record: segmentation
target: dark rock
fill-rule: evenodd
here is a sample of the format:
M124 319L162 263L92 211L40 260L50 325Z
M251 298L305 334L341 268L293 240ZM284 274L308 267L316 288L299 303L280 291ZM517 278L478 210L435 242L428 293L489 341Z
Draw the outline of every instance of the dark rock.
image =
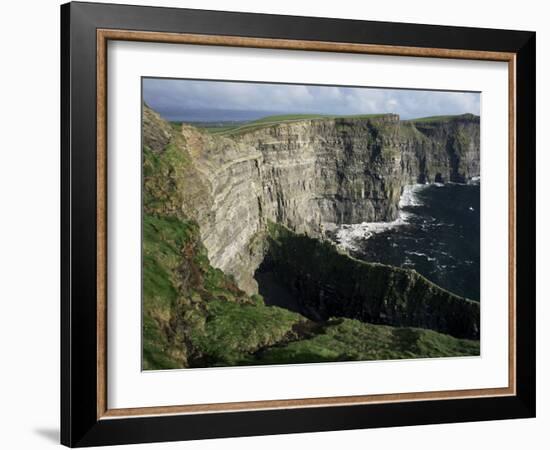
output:
M479 339L480 308L478 303L455 295L437 286L413 270L360 261L338 252L332 244L296 234L279 225L271 224L270 229L269 250L266 263L282 284L289 288L295 301L299 304L301 313L313 320L327 320L332 317L345 317L369 323L427 328L459 338Z

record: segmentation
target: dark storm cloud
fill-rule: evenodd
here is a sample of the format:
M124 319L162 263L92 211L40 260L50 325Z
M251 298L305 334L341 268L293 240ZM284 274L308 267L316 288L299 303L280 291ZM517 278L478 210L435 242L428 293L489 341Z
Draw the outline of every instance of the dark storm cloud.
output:
M354 114L387 113L397 113L404 119L435 115L471 113L480 115L480 95L476 93L366 88L250 83L161 79L143 79L143 100L166 118L172 120L204 120L208 117L214 120L242 120L249 114L248 119L275 113ZM205 116L204 111L210 112Z

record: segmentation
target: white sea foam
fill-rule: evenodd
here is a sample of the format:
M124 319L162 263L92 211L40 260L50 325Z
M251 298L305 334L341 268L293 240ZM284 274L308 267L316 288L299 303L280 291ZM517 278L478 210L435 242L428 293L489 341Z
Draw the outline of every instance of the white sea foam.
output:
M423 184L414 184L405 186L398 205L399 209L398 219L387 222L364 222L356 224L342 225L337 228L335 235L338 246L346 250L357 251L359 247L358 243L362 240L368 239L374 235L396 227L402 226L408 223L412 213L403 210L404 207L414 207L423 205L417 194L429 185Z
M468 184L480 184L480 176L474 176L473 178L472 176L468 182Z
M401 226L407 223L411 213L400 211L399 216L396 220L389 222L365 222L357 224L344 225L337 228L335 235L338 246L344 249L355 251L359 250L358 241L368 239L374 235L395 227Z
M426 254L422 252L412 251L405 251L406 254L412 255L426 257L427 259L427 255Z
M412 185L406 185L403 190L399 203L399 209L407 206L422 206L423 204L419 198L417 194L429 185L423 184L414 184Z

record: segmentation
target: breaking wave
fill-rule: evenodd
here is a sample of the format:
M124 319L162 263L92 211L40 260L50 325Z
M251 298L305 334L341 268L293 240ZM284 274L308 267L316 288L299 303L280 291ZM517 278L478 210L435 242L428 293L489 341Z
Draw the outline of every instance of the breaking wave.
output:
M405 186L401 195L400 200L398 205L399 209L398 217L395 221L381 222L364 222L356 224L344 224L337 227L335 231L334 236L337 246L345 250L355 251L359 250L357 243L362 240L368 239L375 234L381 233L387 230L408 224L410 219L413 214L402 209L406 207L413 207L422 206L423 204L417 194L430 185L426 184L414 184Z
M480 206L480 190L478 178L465 183L448 183L442 186L434 184L424 185L411 185L404 187L399 203L398 215L396 220L385 222L366 222L355 224L333 225L326 229L328 237L340 248L358 259L413 269L437 284L453 292L479 301L480 274L479 270Z
M398 205L400 209L404 207L411 206L422 206L423 204L417 194L428 186L428 184L415 184L411 185L407 185L405 186L401 195L400 200Z
M362 239L368 239L375 234L383 232L389 229L401 226L407 224L411 214L401 210L397 219L390 222L365 222L357 224L342 225L337 228L335 234L336 242L339 247L348 250L356 251L359 249L356 244L356 242Z

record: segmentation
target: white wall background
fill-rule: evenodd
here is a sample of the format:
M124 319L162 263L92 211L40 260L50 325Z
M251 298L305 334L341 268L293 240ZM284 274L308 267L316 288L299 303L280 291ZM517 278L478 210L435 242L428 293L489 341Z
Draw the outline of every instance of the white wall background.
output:
M57 445L59 414L59 81L59 0L28 0L23 2L7 2L3 5L0 25L2 56L0 95L1 137L0 170L0 204L2 208L0 227L0 296L2 313L0 323L0 447L10 449L40 449ZM286 14L531 30L537 31L537 99L538 195L537 277L543 283L550 268L545 253L550 251L549 235L543 231L550 216L544 207L550 194L543 170L550 165L549 137L541 131L548 120L549 87L545 81L550 78L549 63L550 40L549 15L544 3L536 0L485 2L470 0L452 3L433 0L370 2L321 0L313 1L280 0L264 3L251 0L180 0L148 1L132 0L127 3ZM498 448L504 450L525 447L532 449L548 448L550 420L550 388L547 381L550 375L550 327L544 325L549 316L550 289L539 282L537 287L538 319L538 415L537 419L294 435L146 445L135 448L226 449L332 448L439 449Z

